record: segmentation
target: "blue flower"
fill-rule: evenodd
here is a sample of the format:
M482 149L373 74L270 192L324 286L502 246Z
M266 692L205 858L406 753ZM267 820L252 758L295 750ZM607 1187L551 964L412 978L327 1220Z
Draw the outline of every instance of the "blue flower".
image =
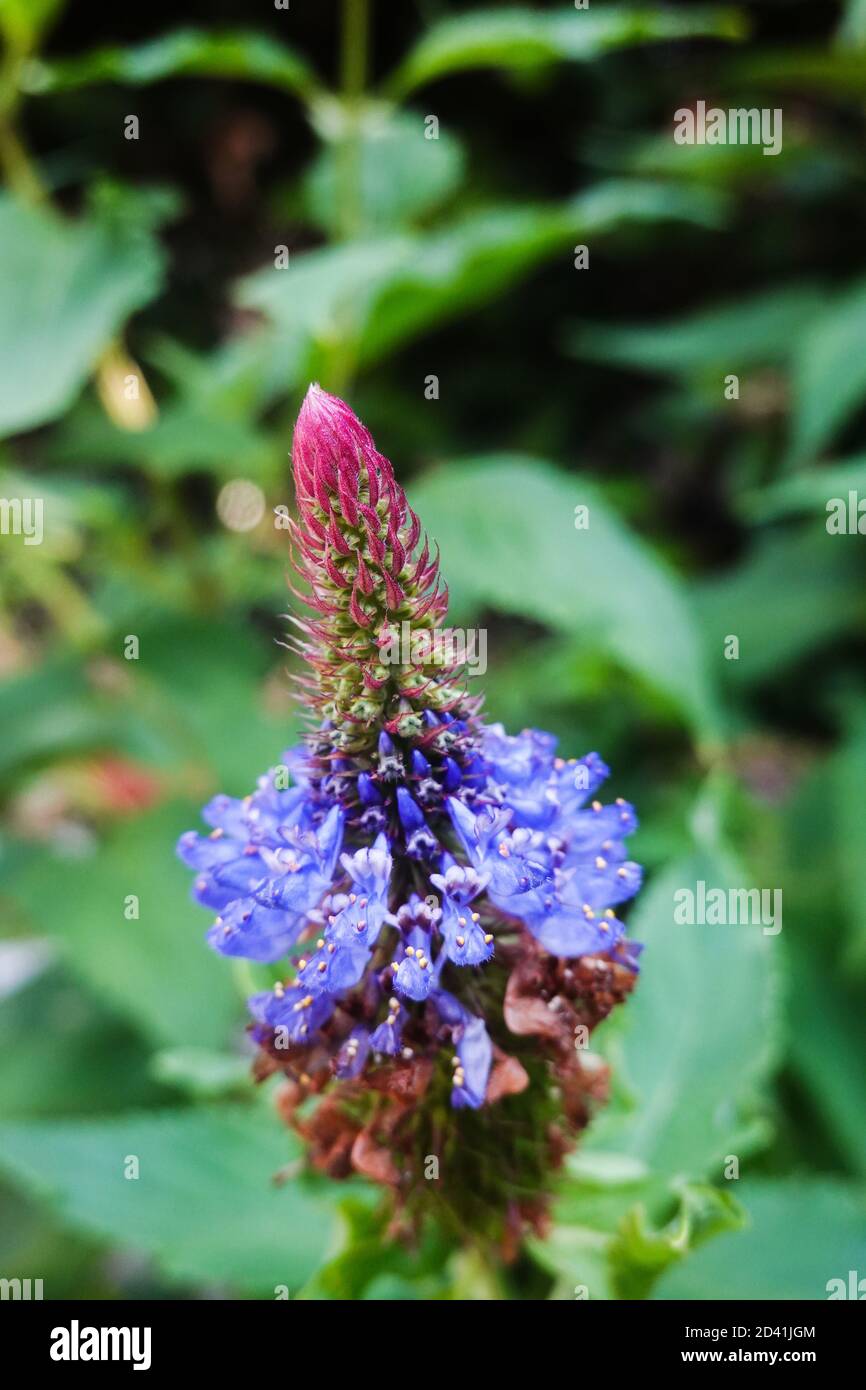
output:
M445 991L438 991L435 996L436 1007L444 1023L451 1025L451 1038L457 1053L452 1059L452 1082L451 1103L456 1108L480 1108L485 1099L492 1060L492 1045L483 1020L472 1014L452 995Z
M419 927L413 927L402 940L392 963L394 988L398 993L415 1001L421 1001L427 998L437 977L432 960L431 934Z
M370 1047L375 1052L394 1056L400 1053L402 1049L402 1035L405 1019L405 1009L396 998L392 997L389 1002L387 1017L373 1032L370 1037Z
M494 1038L511 1032L549 1039L559 1013L584 1009L587 983L601 974L606 981L596 1019L627 993L641 949L627 940L620 910L641 886L641 868L627 856L626 841L637 825L634 809L623 799L604 805L596 796L609 771L596 752L574 761L558 757L553 735L533 728L511 737L500 724L486 725L458 670L411 654L428 651L448 608L435 559L391 467L348 406L314 386L306 397L295 433L293 457L297 507L291 530L313 617L297 618L300 654L311 664L303 683L305 702L319 717L304 746L287 750L247 798L216 796L202 810L208 833L182 835L177 853L193 872L193 896L216 915L207 940L218 952L264 965L283 962L284 980L250 999L254 1037L297 1078L361 1081L372 1056L380 1059L375 1072L404 1096L449 1083L454 1107L479 1108L489 1092ZM392 629L399 625L425 637L391 664ZM529 1077L519 1061L491 1090L501 1096ZM554 1071L573 1050L568 1036L550 1048Z

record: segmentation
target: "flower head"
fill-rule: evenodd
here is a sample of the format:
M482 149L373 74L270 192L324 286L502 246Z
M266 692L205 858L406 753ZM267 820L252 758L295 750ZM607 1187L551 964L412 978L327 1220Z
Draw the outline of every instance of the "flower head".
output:
M592 1028L632 988L638 948L626 941L618 910L639 888L642 871L627 855L626 839L637 826L633 808L621 799L604 805L596 796L609 771L595 752L579 760L559 758L552 735L530 729L510 737L499 724L485 724L456 667L436 664L434 643L416 643L392 660L389 640L395 624L432 632L442 623L448 604L430 548L389 464L347 404L312 386L298 415L293 454L298 514L292 528L295 562L312 616L296 618L296 648L308 664L299 689L314 722L304 746L289 752L243 801L218 796L203 809L210 833L183 835L177 851L195 873L194 895L217 914L207 940L217 951L263 963L287 961L284 978L250 1000L254 1035L264 1050L264 1070L280 1068L292 1082L291 1116L303 1098L327 1089L331 1121L342 1096L355 1103L340 1114L339 1164L334 1157L332 1125L295 1118L321 1167L397 1172L389 1156L428 1132L422 1120L446 1097L453 1111L476 1111L528 1090L547 1106L546 1068L556 1074L565 1124L580 1127L597 1086L585 1073L574 1040L579 1025ZM392 1103L389 1121L382 1121L382 1097Z

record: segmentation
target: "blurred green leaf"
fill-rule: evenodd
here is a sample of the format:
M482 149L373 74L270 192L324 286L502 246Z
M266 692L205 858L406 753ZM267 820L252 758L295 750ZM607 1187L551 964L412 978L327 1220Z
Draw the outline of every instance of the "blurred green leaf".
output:
M649 178L665 177L686 184L703 183L718 189L735 189L740 193L759 192L764 198L772 187L776 198L787 195L801 200L808 193L817 198L831 188L843 190L850 180L857 177L858 159L855 148L807 125L785 126L783 148L772 158L765 157L762 144L677 145L671 137L672 121L665 132L642 137L633 132L591 130L580 145L584 157L595 167L608 173Z
M790 1052L793 1068L807 1088L814 1107L852 1171L866 1181L866 1129L862 1120L866 1110L866 1074L862 1065L866 1049L866 1019L860 994L830 969L825 952L817 942L811 942L811 950L801 948L792 953Z
M502 294L536 265L559 252L563 258L563 274L571 287L573 273L568 247L579 238L610 232L628 224L653 226L679 220L707 227L718 225L725 205L715 196L635 181L610 181L559 205L496 208L473 214L442 231L402 234L319 249L296 259L286 270L270 266L241 281L236 292L239 307L259 312L272 322L273 330L259 335L259 370L270 394L279 396L302 379L323 375L333 354L364 364L375 362L413 338Z
M866 0L847 0L844 10L844 16L840 26L838 36L841 43L856 48L866 47Z
M314 75L305 61L288 46L266 34L253 31L210 31L187 28L131 46L108 46L78 57L43 63L31 74L30 87L36 93L66 91L108 81L140 86L174 77L197 76L247 80L264 83L293 93L306 94L316 85Z
M429 212L452 194L462 181L465 162L464 150L455 135L440 129L437 139L426 139L423 117L377 105L365 108L351 137L345 132L324 145L303 180L304 207L313 221L331 233L339 234L342 228L344 191L342 183L346 158L353 161L353 176L359 183L359 221L368 233L389 233Z
M65 1114L113 1111L155 1102L165 1094L147 1075L145 1050L140 1037L123 1021L99 1008L92 997L61 969L52 967L0 1001L0 1111L5 1117L42 1115L54 1117ZM34 949L36 943L21 941L15 946Z
M164 406L152 426L138 430L119 429L104 413L88 403L68 415L63 431L46 448L46 458L56 466L71 467L84 456L91 465L112 468L122 465L136 467L151 477L170 480L198 470L226 480L242 476L260 481L276 477L286 463L270 439L250 422L182 400Z
M764 521L806 512L826 518L828 500L841 497L847 506L849 490L857 491L866 497L866 457L856 457L788 475L743 499L744 510L750 519Z
M148 226L94 219L71 221L0 197L0 252L6 268L6 288L0 309L0 366L4 383L0 415L0 433L8 434L44 423L67 409L97 360L128 316L156 295L162 282L163 258Z
M682 1190L679 1211L663 1228L657 1232L647 1225L646 1214L640 1204L632 1209L624 1219L609 1249L613 1286L617 1297L624 1299L646 1298L659 1277L664 1271L688 1258L694 1250L722 1232L741 1229L745 1222L744 1214L731 1192L700 1184L685 1184Z
M0 1125L0 1165L23 1187L49 1203L67 1225L152 1255L170 1279L220 1285L254 1295L275 1297L280 1284L297 1291L329 1251L333 1215L326 1199L297 1180L276 1187L272 1178L298 1151L298 1141L263 1107L219 1108L128 1114L108 1121L16 1123ZM138 1179L124 1176L130 1156L138 1159Z
M866 398L866 283L861 281L847 289L797 341L793 364L792 394L793 408L790 445L791 462L800 463L819 454Z
M633 1098L631 1108L601 1112L588 1137L588 1147L630 1155L643 1161L656 1174L670 1179L722 1178L728 1154L745 1157L748 1126L757 1110L762 1087L777 1053L775 963L778 937L764 936L760 925L682 925L674 922L675 893L703 881L708 888L752 887L742 871L718 852L702 851L672 865L641 892L629 920L629 936L646 944L640 978L628 1005L621 1034L612 1050L615 1072Z
M866 819L863 802L866 783L866 703L860 702L848 715L846 737L834 755L832 771L835 797L834 822L841 892L853 927L843 956L847 968L862 979L866 973Z
M197 808L176 805L162 807L123 825L94 851L76 859L40 853L16 872L7 885L8 894L24 908L37 932L56 940L71 971L79 976L109 1005L138 1024L156 1044L224 1047L233 1028L241 1028L244 1011L226 964L208 948L203 938L210 921L207 912L190 901L189 872L175 859L174 846L179 835L197 824ZM140 918L127 920L123 912L129 895L138 896Z
M458 608L476 612L485 605L543 622L560 631L576 634L661 690L702 735L715 731L716 713L701 655L697 629L687 597L659 557L623 527L591 482L559 472L537 460L507 454L450 464L433 471L411 490L413 504L442 551L442 565ZM575 529L575 507L589 507L589 528ZM495 651L487 659L496 663Z
M776 49L769 46L754 49L731 60L726 76L729 83L738 93L744 87L761 92L792 88L800 95L807 93L822 93L836 100L848 96L859 97L866 91L866 47L854 47L830 49L820 45L810 46L787 45Z
M843 538L828 535L823 526L763 536L735 568L695 586L694 597L709 659L717 663L725 681L738 685L762 681L831 641L841 633L862 624L865 611L861 560ZM739 659L723 660L725 639L731 634L739 637Z
M665 1299L824 1300L828 1297L827 1282L838 1277L847 1283L849 1270L866 1269L866 1207L861 1194L839 1182L801 1177L794 1180L769 1181L752 1179L736 1183L736 1196L749 1215L749 1228L735 1234L725 1234L664 1275L653 1297Z
M251 1083L251 1058L191 1046L164 1050L155 1054L152 1060L151 1069L154 1079L183 1091L193 1100L214 1100L249 1090Z
M484 66L520 71L559 61L587 61L619 48L644 43L707 36L729 39L743 38L746 28L739 12L731 8L700 7L688 12L675 12L647 7L618 6L613 9L547 12L518 7L473 11L432 24L387 83L390 92L401 96L421 85L458 71Z
M339 1206L341 1232L338 1251L319 1267L311 1281L298 1294L299 1299L305 1301L344 1301L370 1298L427 1299L445 1296L445 1263L452 1245L430 1224L413 1247L388 1238L388 1209L380 1203L374 1206L356 1197L341 1200Z
M0 719L6 735L0 744L0 779L4 780L19 768L104 742L115 742L119 723L105 704L96 698L80 662L65 653L0 685Z
M567 340L570 350L579 358L622 365L652 372L690 374L716 368L720 375L750 366L785 363L795 349L797 338L818 314L826 300L822 289L798 284L700 311L685 318L650 325L632 324L581 323L569 332Z
M221 791L243 796L253 790L256 776L279 761L283 751L296 739L300 711L292 704L288 709L269 711L265 706L263 683L269 668L268 647L253 630L234 621L215 618L147 614L135 630L140 640L141 679L157 688L173 718L173 731L187 757L199 757L206 763ZM279 588L274 588L274 606L282 596Z

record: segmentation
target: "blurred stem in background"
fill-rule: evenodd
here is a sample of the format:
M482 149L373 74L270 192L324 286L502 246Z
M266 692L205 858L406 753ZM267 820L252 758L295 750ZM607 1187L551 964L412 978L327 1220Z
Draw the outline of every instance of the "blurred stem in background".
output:
M338 188L339 208L338 233L341 240L348 243L356 240L364 234L361 157L362 127L368 70L370 11L369 0L342 0L340 78L341 106L337 136ZM355 331L352 309L348 306L329 357L329 388L342 396L349 392L356 362Z
M21 140L17 128L17 116L21 98L21 75L30 57L30 46L25 38L7 33L2 63L0 67L0 166L11 191L25 202L37 204L47 199L46 191Z
M341 172L342 232L345 239L350 239L361 230L362 218L360 176L360 123L367 77L367 58L369 35L369 0L343 0L342 17L340 86L343 104L343 116L345 135L342 145Z

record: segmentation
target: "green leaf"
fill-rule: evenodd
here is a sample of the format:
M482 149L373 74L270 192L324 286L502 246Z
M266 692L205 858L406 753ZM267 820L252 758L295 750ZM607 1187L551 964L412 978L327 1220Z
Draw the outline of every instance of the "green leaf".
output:
M6 734L0 746L0 778L4 781L17 771L29 765L116 740L119 728L115 713L95 698L84 669L78 660L65 654L48 660L35 669L9 679L0 686L0 722Z
M251 1084L250 1058L203 1048L180 1047L159 1052L152 1057L151 1071L155 1080L183 1091L193 1100L214 1100L249 1091Z
M646 1298L659 1277L665 1270L685 1260L696 1249L721 1232L741 1229L745 1223L744 1213L732 1193L705 1185L685 1184L682 1190L679 1210L662 1230L656 1231L647 1225L646 1212L639 1204L627 1214L609 1248L608 1256L612 1269L612 1282L617 1297L624 1299Z
M115 425L102 411L86 402L68 416L62 429L46 450L51 463L69 468L85 457L91 466L113 469L120 465L138 467L153 478L172 480L193 472L206 472L226 481L241 476L255 480L275 479L284 462L275 452L273 442L248 419L239 419L216 408L208 409L180 400L161 408L155 423L142 430L124 430Z
M0 250L6 270L6 288L0 306L0 368L4 384L0 409L0 433L8 434L39 425L61 414L71 403L103 350L131 313L156 296L162 281L163 259L149 227L94 217L74 222L0 197Z
M388 1207L355 1198L341 1200L339 1208L341 1232L337 1251L319 1267L313 1279L299 1292L298 1299L306 1301L351 1301L368 1298L427 1299L445 1296L445 1267L451 1245L432 1223L428 1223L419 1242L410 1247L388 1237Z
M839 28L838 38L841 43L854 48L866 48L866 0L847 0L844 12L844 16Z
M544 463L514 454L454 463L434 470L412 490L412 502L442 552L442 566L458 608L475 612L487 605L545 623L559 631L577 635L659 689L703 734L714 730L716 715L691 606L675 577L642 541L627 531L591 483L559 472ZM589 506L589 529L575 530L575 507Z
M466 157L458 139L446 130L440 130L436 139L425 138L424 117L378 105L365 108L352 135L342 132L323 147L304 179L303 192L305 209L312 220L328 231L339 234L342 224L344 194L341 184L344 160L351 159L359 196L358 220L368 233L389 233L423 216L448 198L462 182Z
M588 162L602 171L649 178L661 177L690 184L699 183L746 192L766 192L773 187L781 197L805 188L812 192L842 189L854 174L856 155L827 135L815 130L785 126L783 148L772 158L765 157L762 144L678 145L671 137L671 121L664 132L643 137L633 132L592 131L581 144Z
M863 813L863 791L866 784L866 704L860 703L850 713L845 741L835 754L832 767L834 790L834 840L837 847L839 884L852 926L844 955L844 963L849 971L861 978L866 974L866 817Z
M824 45L815 44L809 47L798 47L788 44L784 48L754 47L743 56L731 62L726 78L732 86L771 93L776 89L794 88L798 94L817 92L836 100L848 96L862 96L866 91L866 47L858 46L830 48Z
M839 1182L805 1178L776 1181L752 1180L736 1183L736 1196L749 1215L749 1228L735 1234L725 1234L665 1274L653 1296L657 1299L826 1300L829 1280L837 1278L847 1282L850 1269L862 1275L866 1265L866 1210L861 1193Z
M96 1235L115 1246L130 1247L150 1254L169 1278L274 1298L280 1284L294 1292L307 1280L330 1248L332 1214L326 1198L296 1179L277 1187L272 1178L299 1149L298 1143L264 1107L217 1107L126 1115L106 1121L13 1123L0 1126L0 1165L29 1192L46 1200L66 1225ZM125 1177L130 1156L138 1159L138 1179Z
M840 461L805 470L783 477L760 491L746 496L743 500L743 510L751 520L766 521L806 512L826 518L828 501L837 498L843 499L847 508L849 490L866 496L866 456Z
M789 1046L792 1065L808 1089L813 1106L825 1122L840 1152L853 1171L866 1180L866 1129L862 1120L866 1110L866 1080L862 1060L866 1052L866 1026L862 998L828 969L825 952L815 947L809 953L798 951L793 953L791 976L792 1024L789 1030Z
M164 1092L148 1077L141 1037L113 1014L104 1012L68 973L52 965L0 1001L0 1111L5 1117L46 1115L53 1118L67 1114L115 1111L164 1099ZM37 959L45 943L22 940L3 945L4 979L8 980L8 952L28 952Z
M520 72L558 61L589 61L621 47L701 36L735 39L744 37L744 23L735 9L703 8L678 13L644 7L619 6L601 10L542 12L521 7L474 11L433 23L387 83L390 93L400 96L425 83L467 69L490 67Z
M743 685L770 679L807 654L831 642L836 635L862 623L864 612L862 568L856 548L847 543L848 538L829 536L823 526L760 536L752 551L734 569L694 587L694 598L709 659L719 665L727 683ZM724 643L729 634L739 638L739 657L735 660L723 660Z
M631 1109L602 1111L588 1137L588 1147L632 1155L664 1179L722 1178L728 1154L744 1157L747 1123L753 1119L761 1090L775 1056L776 994L773 961L778 936L765 936L760 925L682 925L673 920L678 889L695 889L701 879L709 888L752 887L741 871L716 852L701 851L671 866L642 891L629 918L629 936L646 944L640 978L628 1005L621 1036L611 1050L615 1074L633 1098Z
M166 717L171 714L174 732L188 758L201 757L221 791L242 796L254 789L255 777L279 761L283 751L295 740L297 722L294 712L266 710L262 686L270 665L268 648L251 629L226 619L154 616L149 613L135 629L140 641L139 678L167 703ZM272 612L283 593L275 587Z
M692 376L697 372L718 371L720 376L751 366L786 363L795 347L797 338L818 315L827 298L820 288L798 284L704 310L687 317L653 324L580 323L568 336L568 345L575 355L586 360L614 363L651 372Z
M797 341L793 365L792 386L793 413L790 444L790 462L800 463L815 456L828 445L866 397L866 282L861 281L849 287Z
M288 46L266 34L242 30L210 31L187 28L149 40L137 45L104 47L82 56L41 64L31 78L31 89L36 93L67 91L107 81L139 86L177 77L196 76L255 81L298 94L308 94L315 85L315 77L306 62Z
M211 951L203 938L209 923L208 912L190 901L190 873L176 858L173 850L180 833L197 825L198 809L188 805L165 806L121 826L106 842L82 858L61 858L42 853L14 873L7 884L8 894L21 905L37 932L56 940L71 971L82 977L98 996L139 1025L157 1044L224 1047L232 1030L243 1023L244 1008L234 991L229 964ZM139 918L127 920L123 909L130 894L139 897Z
M345 354L362 364L374 363L416 336L485 303L504 292L539 263L559 253L563 259L563 276L573 276L570 248L581 237L598 236L631 224L648 226L680 220L702 226L717 226L725 207L715 196L643 182L616 181L600 184L562 205L492 208L467 217L441 232L408 233L319 249L294 260L287 270L269 266L240 281L236 294L240 307L258 312L271 322L272 330L259 335L258 369L270 395L280 395L303 378L325 375L330 354Z

